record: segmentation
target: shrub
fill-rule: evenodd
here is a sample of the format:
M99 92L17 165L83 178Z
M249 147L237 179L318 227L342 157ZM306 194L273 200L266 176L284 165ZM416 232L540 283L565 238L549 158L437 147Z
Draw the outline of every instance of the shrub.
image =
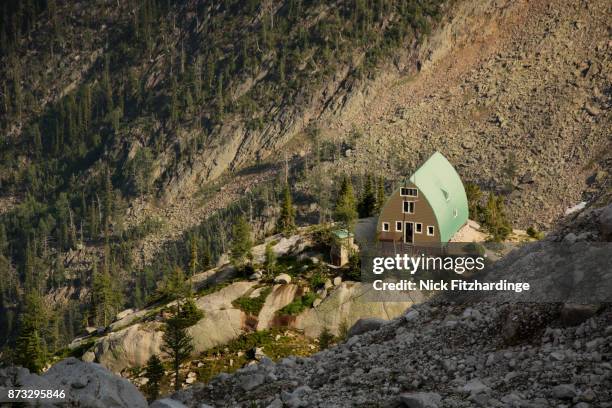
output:
M302 296L281 309L277 313L280 315L296 315L300 313L306 309L312 307L313 303L316 298L316 294L312 292L308 292Z
M544 233L538 230L532 226L530 226L526 231L528 235L529 236L535 239L540 240L544 238Z
M332 343L334 339L334 337L327 327L326 326L320 334L318 339L319 341L319 346L321 350L327 349Z
M199 309L197 307L192 299L187 299L182 306L178 317L183 321L184 327L189 327L195 324L204 317L204 313Z
M317 270L311 277L310 280L310 285L311 289L316 290L321 288L324 287L327 278L324 274Z
M261 291L257 297L251 298L247 296L244 296L234 300L232 303L236 308L238 308L248 314L253 316L257 316L261 310L264 304L267 297L273 289L270 287L264 287Z
M355 252L349 257L349 261L347 267L346 275L349 280L357 281L361 281L361 260L359 254Z

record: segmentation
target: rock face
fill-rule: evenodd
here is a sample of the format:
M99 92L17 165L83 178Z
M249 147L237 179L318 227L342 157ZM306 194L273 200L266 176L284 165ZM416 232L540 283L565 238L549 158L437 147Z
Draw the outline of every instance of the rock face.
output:
M256 284L253 282L236 282L209 295L197 299L196 304L204 313L204 317L188 330L194 339L194 353L200 352L217 345L226 343L243 333L245 316L243 312L233 307L232 301L248 292ZM86 353L88 359L98 362L114 372L119 372L128 367L142 367L152 354L160 354L163 341L162 323L153 321L154 322L138 323L116 332L110 333L96 342L93 348L93 355Z
M258 319L257 330L262 330L271 327L276 312L293 301L297 291L298 287L292 284L286 284L282 285L274 285L272 292L268 296L259 314Z
M148 404L137 388L127 380L113 374L100 365L93 363L85 363L72 357L59 362L41 376L29 373L27 369L13 367L0 370L0 387L10 387L18 384L24 388L43 389L64 390L66 394L66 405L73 406L96 408L147 408ZM56 405L46 404L40 400L42 407L51 407Z
M347 329L361 318L377 318L387 320L401 315L408 307L412 306L413 302L368 302L363 300L364 295L370 286L354 282L342 282L315 308L309 309L298 316L293 324L295 328L303 330L308 337L317 337L325 327L336 336L345 328Z
M120 372L123 368L144 366L151 355L160 353L163 335L161 323L155 322L147 322L149 323L136 324L115 332L109 334L96 343L93 348L94 360L109 369L115 372Z
M385 321L401 315L405 309L411 306L413 302L368 302L361 300L367 286L348 281L339 283L323 300L318 299L317 307L308 309L294 318L282 322L283 325L301 330L309 337L316 337L326 328L338 336L343 329L347 329L360 319L367 318L359 327L367 325L371 331L374 323L381 324ZM256 282L239 281L206 296L196 299L196 304L204 313L204 317L189 329L194 345L194 354L228 342L242 334L246 327L246 314L232 305L233 300L245 295L255 286ZM128 367L143 367L152 354L160 354L163 341L162 322L151 321L136 324L109 334L97 341L91 351L86 352L83 356L83 361L95 361L117 373ZM257 318L256 330L268 329L278 324L276 312L293 301L298 291L298 286L294 284L276 284L266 300ZM123 318L128 320L132 314Z

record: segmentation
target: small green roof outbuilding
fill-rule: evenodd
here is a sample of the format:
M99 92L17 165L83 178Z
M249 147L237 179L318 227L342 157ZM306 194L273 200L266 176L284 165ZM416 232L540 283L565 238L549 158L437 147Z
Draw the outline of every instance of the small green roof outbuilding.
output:
M469 213L466 193L460 177L449 161L440 152L436 152L420 167L389 198L379 217L377 229L381 241L402 241L407 243L430 242L447 243L459 229L467 223Z

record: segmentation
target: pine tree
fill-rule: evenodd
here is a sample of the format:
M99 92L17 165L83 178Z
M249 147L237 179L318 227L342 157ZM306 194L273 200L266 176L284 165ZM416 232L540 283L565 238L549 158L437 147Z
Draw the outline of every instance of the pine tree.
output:
M286 184L284 190L280 216L278 222L278 228L284 235L288 235L294 232L296 228L295 221L295 210L292 203L292 198L290 188L288 184Z
M512 229L506 217L504 207L503 198L498 196L491 192L488 198L485 210L484 219L484 223L495 242L500 242L506 239L512 231Z
M105 239L109 239L110 230L109 230L113 212L114 195L110 172L108 169L106 172L104 198L103 218Z
M378 182L377 187L376 208L376 210L379 214L380 212L384 206L385 202L385 194L384 179L381 177Z
M101 83L104 100L104 104L106 109L106 113L109 114L113 111L114 107L113 96L112 83L111 83L109 70L110 66L110 60L107 54Z
M170 300L176 300L177 314L180 309L182 300L186 296L188 292L188 286L183 270L177 266L172 271L166 280L164 287L164 295Z
M34 155L38 158L41 156L43 147L42 145L42 141L40 129L38 124L36 123L31 126L30 131L32 146Z
M471 183L465 183L465 190L468 202L469 216L471 219L482 222L481 218L482 210L480 203L482 196L482 192L479 186L475 184Z
M196 272L198 264L198 259L197 242L194 236L191 240L190 262L189 266L190 268L190 276L194 276Z
M235 265L241 266L249 255L253 244L251 228L244 216L240 216L233 227L233 238L230 258Z
M171 95L170 114L170 118L173 123L174 123L178 122L179 118L178 94L176 79L174 78L173 78L172 83Z
M193 344L193 339L187 332L183 319L177 316L174 316L166 321L166 325L164 330L162 350L168 355L172 363L174 374L175 390L179 390L181 386L180 381L180 364L189 357L194 349Z
M276 255L273 249L272 241L265 246L265 251L264 268L268 277L275 275L276 263Z
M89 231L90 239L94 240L98 237L99 231L98 227L99 221L99 211L96 207L96 202L92 199L90 207L89 222L88 228L89 226Z
M225 107L224 100L223 79L223 75L221 72L218 76L217 88L216 95L216 99L219 118L223 115Z
M105 327L109 324L116 313L120 302L120 294L113 284L110 273L110 266L106 266L108 261L105 261L105 266L102 272L98 272L97 266L97 262L93 262L91 299L92 311L96 325L101 325Z
M363 193L360 201L358 205L358 212L360 218L364 218L369 217L373 215L376 207L376 199L371 175L367 175Z
M345 176L342 181L334 211L334 218L349 230L352 230L353 223L357 217L357 213L355 200L352 183L349 178Z
M16 363L27 368L34 373L40 373L44 367L46 359L45 354L45 347L41 335L46 314L42 303L42 299L38 293L33 291L25 296L25 305L23 314L21 319L19 335L16 341Z
M158 398L161 380L163 379L165 372L164 368L161 361L158 356L154 354L148 360L145 369L145 376L148 380L146 386L146 390L148 397L152 401Z
M212 255L210 249L210 247L206 242L203 249L203 251L201 251L200 259L199 263L202 270L206 270L210 268L212 261Z

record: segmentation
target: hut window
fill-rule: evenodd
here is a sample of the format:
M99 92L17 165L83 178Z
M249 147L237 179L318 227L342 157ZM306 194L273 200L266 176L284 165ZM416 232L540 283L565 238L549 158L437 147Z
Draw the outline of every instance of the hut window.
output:
M387 222L383 222L382 225L382 230L388 232L390 228L389 227L389 223Z
M433 236L434 234L434 226L428 226L427 229L427 235L429 236Z
M403 196L417 197L418 195L418 190L414 188L408 188L402 187L400 190L400 195Z
M403 213L407 213L412 214L415 212L415 202L409 201L404 201L403 204Z
M398 231L402 231L402 221L396 221L396 223L395 230Z
M422 223L415 223L415 232L418 233L422 233Z

